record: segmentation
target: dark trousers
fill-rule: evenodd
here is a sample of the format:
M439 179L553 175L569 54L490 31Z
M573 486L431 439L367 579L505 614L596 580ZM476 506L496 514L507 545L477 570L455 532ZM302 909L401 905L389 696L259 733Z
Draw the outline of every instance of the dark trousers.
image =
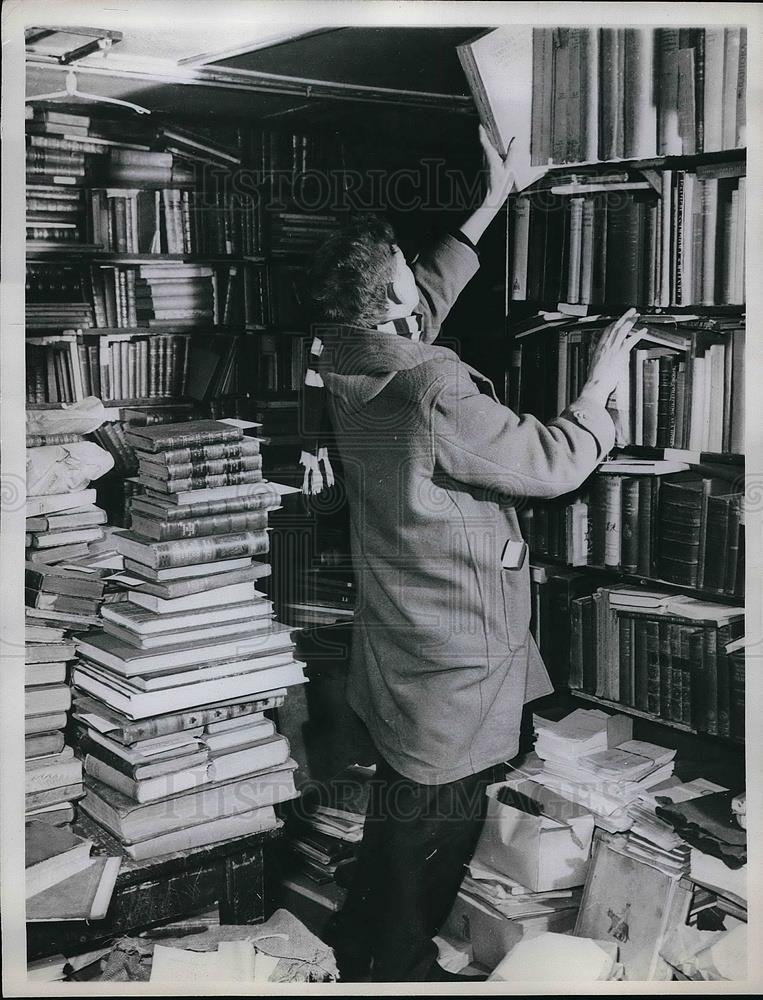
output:
M374 982L411 982L427 980L438 953L432 939L447 917L478 838L486 806L485 788L493 779L496 767L443 785L421 785L402 776L381 759L371 783L370 801L354 879L344 907L335 921L333 941L342 978L354 979L370 973Z

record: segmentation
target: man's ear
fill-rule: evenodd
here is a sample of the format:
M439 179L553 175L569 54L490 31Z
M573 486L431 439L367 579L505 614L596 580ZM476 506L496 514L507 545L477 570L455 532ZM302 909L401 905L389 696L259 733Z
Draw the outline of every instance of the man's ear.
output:
M402 304L402 300L398 295L396 291L394 282L389 282L387 285L387 296L391 301L397 305Z

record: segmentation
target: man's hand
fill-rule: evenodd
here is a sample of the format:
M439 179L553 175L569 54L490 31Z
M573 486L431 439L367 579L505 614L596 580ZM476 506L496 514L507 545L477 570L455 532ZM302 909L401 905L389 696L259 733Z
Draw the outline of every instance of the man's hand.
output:
M497 152L490 141L484 128L479 125L479 137L488 174L487 191L482 203L462 225L461 230L472 243L476 244L489 224L504 205L514 183L514 169L512 163L512 152L510 147L505 160Z
M512 162L512 140L505 160L499 153L492 144L484 127L479 125L479 138L482 146L485 163L488 173L488 189L482 205L493 210L497 213L505 202L514 184L515 174Z
M605 405L618 383L626 373L631 349L646 332L644 328L633 329L639 318L636 308L632 308L603 330L594 349L589 368L589 374L581 394L592 395Z

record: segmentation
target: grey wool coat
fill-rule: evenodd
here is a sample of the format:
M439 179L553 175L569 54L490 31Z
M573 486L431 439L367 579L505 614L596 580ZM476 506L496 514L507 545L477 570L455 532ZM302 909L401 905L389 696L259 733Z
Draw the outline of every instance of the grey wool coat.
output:
M576 488L595 468L614 444L614 426L604 406L584 394L546 426L528 414L519 416L498 402L492 384L449 349L432 344L451 305L478 268L478 256L471 247L448 235L415 265L424 328L420 342L376 330L341 326L320 332L325 346L319 363L341 459L351 518L351 542L359 595L347 692L348 701L367 726L379 752L401 774L424 785L451 782L516 755L522 705L553 690L530 631L530 568L503 569L501 557L507 539L521 540L516 508L528 498L551 498Z

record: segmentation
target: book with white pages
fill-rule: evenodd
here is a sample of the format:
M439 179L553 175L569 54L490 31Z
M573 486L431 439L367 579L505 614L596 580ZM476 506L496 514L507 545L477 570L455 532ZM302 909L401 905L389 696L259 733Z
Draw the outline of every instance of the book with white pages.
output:
M206 626L188 627L168 632L160 632L153 634L139 635L110 621L105 621L104 630L111 635L127 642L133 642L139 649L150 650L176 646L182 642L189 643L240 634L255 635L269 631L272 619L272 612L259 615L250 613L247 617Z
M272 603L264 599L223 604L219 606L188 610L172 614L161 614L141 606L131 600L124 600L102 605L101 613L105 621L110 622L143 636L166 632L175 632L187 629L191 630L206 625L212 625L268 615L272 612Z
M202 743L212 752L221 752L251 744L275 735L275 725L272 720L263 718L247 726L243 726L218 733L205 733L201 738Z
M83 659L78 666L92 675L100 678L113 687L128 692L169 690L191 684L243 675L294 662L294 653L292 648L273 650L265 655L254 658L250 656L204 664L199 664L186 670L168 669L164 671L158 671L148 676L136 675L126 678L101 665Z
M256 695L277 688L306 683L302 664L296 660L284 665L202 682L196 681L181 687L153 691L125 690L81 667L75 668L73 682L133 720L187 708L204 706L215 700L222 700L247 695Z
M136 590L131 591L129 595L130 602L159 614L171 615L180 612L208 608L266 597L261 592L257 591L253 582L249 582L197 593L171 599L166 599Z
M225 573L248 567L252 562L251 556L245 556L211 562L161 569L155 569L128 557L124 557L124 570L129 573L133 573L149 581L156 582L172 581L189 577L206 576Z
M284 764L289 758L289 742L284 736L276 734L244 749L228 752L212 757L207 766L209 779L215 781L228 780Z
M220 661L230 658L257 657L274 650L293 646L289 627L270 622L267 631L253 634L251 630L243 630L223 638L189 643L185 642L155 650L140 649L130 642L122 641L104 632L95 631L78 640L78 653L126 677L139 674L144 676L159 671L165 672L170 668L180 668Z

